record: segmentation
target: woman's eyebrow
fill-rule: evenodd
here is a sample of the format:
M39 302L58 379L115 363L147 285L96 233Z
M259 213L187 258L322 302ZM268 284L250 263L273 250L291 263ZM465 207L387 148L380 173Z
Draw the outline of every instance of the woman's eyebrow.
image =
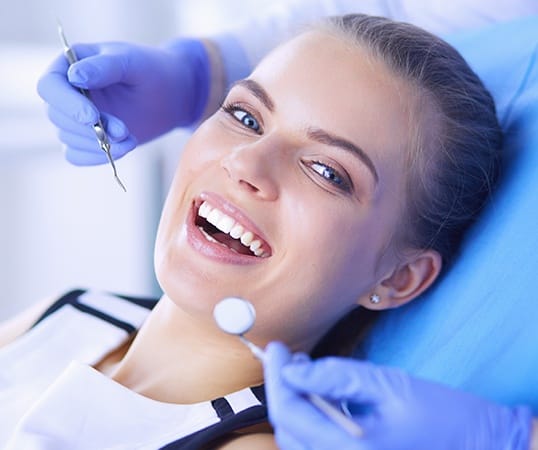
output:
M307 130L307 134L309 138L323 144L340 148L351 153L360 159L361 161L371 172L376 184L378 183L379 179L378 173L371 159L364 150L346 139L336 136L322 129L315 127L309 127Z
M251 79L243 79L235 82L231 87L240 86L250 91L256 97L260 100L269 111L274 112L275 107L273 101L265 89L257 82Z

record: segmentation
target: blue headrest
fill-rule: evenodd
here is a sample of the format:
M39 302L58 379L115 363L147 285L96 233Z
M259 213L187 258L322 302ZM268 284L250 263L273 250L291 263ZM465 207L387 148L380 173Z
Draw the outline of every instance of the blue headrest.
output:
M497 25L446 39L457 48L484 82L495 98L500 122L505 133L504 151L506 172L490 206L466 239L461 257L440 282L429 292L405 307L387 312L375 327L370 337L363 345L360 353L377 363L402 367L416 375L443 382L507 404L528 404L538 414L538 295L534 295L534 283L538 281L538 15L509 23Z

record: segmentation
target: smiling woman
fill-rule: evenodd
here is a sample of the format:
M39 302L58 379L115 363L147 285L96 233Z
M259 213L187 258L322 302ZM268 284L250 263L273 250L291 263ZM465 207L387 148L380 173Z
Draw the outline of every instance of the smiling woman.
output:
M8 386L2 402L16 431L5 429L0 439L16 448L43 437L65 449L75 442L92 442L87 448L123 447L160 448L174 441L175 448L194 448L224 437L228 449L246 440L255 448L274 444L264 428L241 438L231 432L265 422L262 367L239 341L222 333L214 323L211 312L221 298L233 296L248 298L255 306L258 319L248 338L261 347L276 339L284 342L295 351L312 352L333 329L362 330L355 324L342 326L342 318L404 305L428 288L451 259L463 232L483 205L496 178L500 134L491 97L459 55L444 42L417 28L382 19L358 15L332 19L326 24L300 34L268 55L248 78L233 85L220 109L196 130L186 145L163 210L155 247L155 270L164 294L158 303L75 291L54 304L29 332L2 351L0 362L24 354L24 346L50 341L38 358L55 360L54 370L42 370L39 381L22 380L2 363ZM57 324L71 318L82 335L92 335L83 350ZM25 356L28 373L35 373L35 360ZM111 342L97 344L100 335L110 336ZM107 406L112 402L124 412L118 414ZM54 407L64 400L77 407ZM73 357L87 365L68 365ZM17 392L33 392L20 401ZM464 152L477 156L469 164ZM50 419L70 426L55 427ZM67 341L75 347L62 352ZM112 338L117 327L124 333Z
M248 79L236 84L225 99L223 108L201 126L187 143L163 213L156 246L156 274L165 291L186 310L202 319L216 299L230 293L254 300L260 319L250 335L262 345L277 336L296 350L310 351L322 335L343 315L358 304L369 306L369 296L384 279L388 291L392 273L401 269L400 281L406 292L400 298L394 286L392 298L386 294L384 305L403 303L426 287L440 269L441 261L437 254L426 249L415 252L409 262L415 277L406 277L408 260L401 259L393 240L405 203L406 171L404 167L410 138L408 125L415 100L407 83L391 75L381 63L365 58L366 52L359 48L350 49L337 37L316 30L302 35L277 50L264 60ZM202 200L243 226L265 247L269 258L255 258L237 254L236 250L208 239L196 229L191 213L200 215L196 208ZM183 292L201 292L194 303ZM391 124L391 133L385 133L386 121ZM305 67L310 75L305 81ZM340 63L331 65L333 58Z

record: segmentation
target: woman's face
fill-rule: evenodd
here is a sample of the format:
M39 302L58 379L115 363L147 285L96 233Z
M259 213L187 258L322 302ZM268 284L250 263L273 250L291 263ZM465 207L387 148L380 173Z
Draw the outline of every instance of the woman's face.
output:
M404 162L408 144L411 96L406 85L388 73L384 66L359 49L331 35L316 31L302 35L277 49L264 60L248 79L239 82L231 89L222 108L199 127L187 144L164 208L157 238L155 256L156 273L164 292L184 310L200 319L212 321L211 309L224 296L239 296L250 300L257 309L257 323L249 335L259 342L278 338L296 349L307 350L344 314L359 303L367 305L367 298L399 263L393 248L392 239L405 206L404 187ZM254 240L253 251L242 244L241 239L247 243ZM224 231L217 232L211 221Z

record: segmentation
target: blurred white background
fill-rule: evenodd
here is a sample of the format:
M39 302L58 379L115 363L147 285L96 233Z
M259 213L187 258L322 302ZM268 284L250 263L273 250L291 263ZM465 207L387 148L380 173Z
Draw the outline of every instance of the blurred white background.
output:
M131 153L116 164L129 192L123 193L114 182L110 167L78 168L64 162L60 144L35 88L37 80L47 65L61 50L56 27L56 18L60 19L71 43L110 40L125 40L155 45L180 34L209 34L217 32L257 12L267 2L248 0L21 0L0 0L0 209L0 320L11 316L37 300L73 287L93 287L126 294L159 295L159 289L153 274L153 242L162 202L186 132L176 131Z

